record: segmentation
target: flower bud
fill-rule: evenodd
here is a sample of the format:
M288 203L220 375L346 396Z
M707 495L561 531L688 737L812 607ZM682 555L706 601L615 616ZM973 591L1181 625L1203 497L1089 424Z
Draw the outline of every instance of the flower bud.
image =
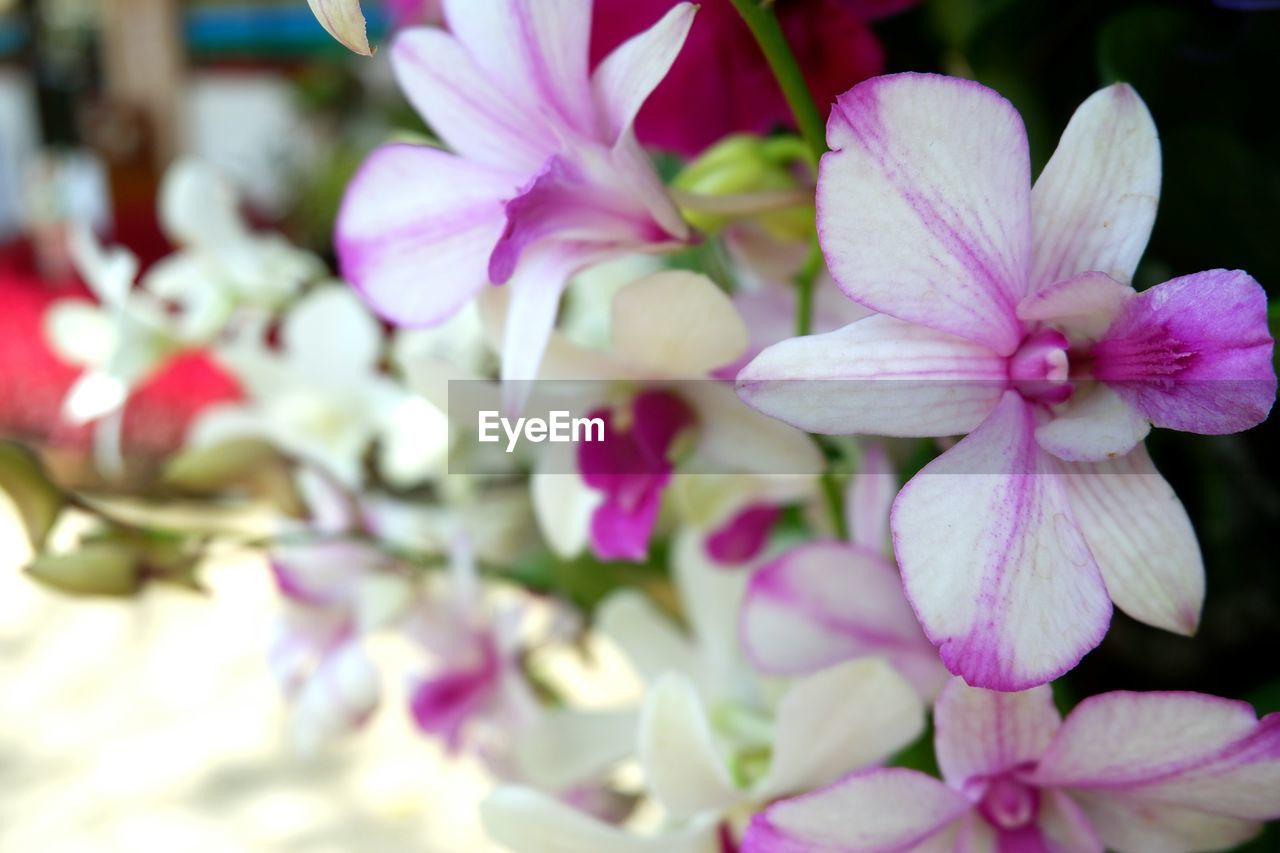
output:
M730 196L800 189L809 154L801 139L789 136L766 138L743 134L726 137L689 164L672 182L675 189L702 196ZM812 230L814 213L811 202L757 214L757 219L771 234L782 239L805 239ZM687 204L683 212L690 223L704 232L713 232L736 220L743 218L743 214L727 211L693 209Z
M116 542L88 543L75 551L63 554L41 554L26 569L27 574L44 585L64 593L81 596L98 596L127 597L136 594L142 586L143 569L138 550L127 544Z

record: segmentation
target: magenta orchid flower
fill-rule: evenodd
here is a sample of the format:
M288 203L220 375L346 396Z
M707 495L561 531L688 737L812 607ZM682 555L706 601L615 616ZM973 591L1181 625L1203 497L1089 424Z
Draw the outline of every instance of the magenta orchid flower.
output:
M882 448L871 446L864 450L860 472L852 480L845 500L851 542L827 539L792 547L758 569L749 581L739 620L739 634L745 655L759 672L777 676L803 676L846 661L867 656L884 658L926 698L935 697L949 677L933 645L927 640L903 594L901 577L884 553L889 539L889 509L899 483Z
M1264 821L1280 816L1280 715L1271 714L1259 721L1249 704L1188 692L1141 693L1115 692L1089 697L1061 720L1047 685L1020 693L998 693L970 687L957 678L944 689L935 710L935 748L944 781L904 768L877 769L853 774L826 788L775 804L755 817L744 839L743 853L889 853L893 851L1048 851L1140 853L1227 849L1250 838Z
M519 660L521 645L518 631L522 613L514 607L494 612L484 601L470 539L464 534L455 535L450 550L450 577L446 594L423 599L406 621L406 632L430 658L426 670L411 685L409 703L412 717L420 731L439 738L451 753L468 748L499 764L504 763L515 732L532 724L539 705L521 670Z
M1246 429L1265 419L1277 391L1263 289L1244 272L1217 270L1185 276L1136 294L1129 282L1152 228L1161 179L1156 131L1144 104L1128 86L1114 85L1089 97L1071 120L1056 152L1032 190L1026 134L1010 103L979 84L933 75L904 74L869 80L842 96L827 128L832 151L822 161L817 202L820 236L833 277L849 297L881 313L825 335L794 339L767 349L738 376L741 397L767 414L814 432L926 436L968 435L909 482L895 502L891 521L895 548L909 600L949 669L974 685L1011 691L1041 684L1067 671L1105 636L1114 604L1139 621L1188 635L1197 627L1204 586L1202 562L1189 518L1141 444L1151 425L1216 435Z
M650 29L619 46L593 73L588 71L591 0L453 0L443 5L450 32L426 28L403 31L391 46L393 67L408 98L454 153L423 145L392 144L375 151L351 183L337 223L336 248L344 274L377 312L398 325L431 326L447 320L489 283L511 288L511 317L504 330L502 377L508 381L509 407L521 402L520 380L535 379L565 284L575 272L619 254L663 250L688 239L689 231L631 130L636 113L681 49L695 6L681 2Z

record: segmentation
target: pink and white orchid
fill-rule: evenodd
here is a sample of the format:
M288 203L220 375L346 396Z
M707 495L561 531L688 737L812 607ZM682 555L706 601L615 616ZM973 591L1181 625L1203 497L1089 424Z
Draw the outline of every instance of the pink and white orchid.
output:
M949 677L934 647L924 635L903 594L901 578L884 553L889 537L889 507L899 484L882 449L872 445L863 452L860 471L850 482L845 506L852 541L818 540L790 548L751 574L738 626L744 651L758 671L777 676L796 676L811 673L847 660L871 656L883 657L910 681L923 697L934 698Z
M1140 853L1227 849L1252 837L1262 821L1280 817L1280 714L1258 719L1249 704L1196 693L1107 693L1085 699L1063 721L1056 710L1048 685L1019 693L998 693L970 687L957 678L944 689L935 711L937 756L944 782L910 769L888 768L853 774L824 789L775 804L755 818L745 837L743 853L887 853L891 851L1047 851Z
M778 481L765 491L795 493L797 480L812 479L821 468L821 455L808 437L741 404L728 383L711 379L718 369L737 360L747 345L747 332L730 298L707 278L687 271L666 270L631 281L618 290L610 304L609 347L605 351L578 346L559 334L552 335L539 376L581 398L575 403L606 422L603 442L579 443L571 463L548 452L533 479L532 494L539 519L554 549L567 556L577 555L587 543L603 559L644 560L667 486L686 472L741 473ZM496 325L499 306L487 299Z
M909 599L949 669L975 685L1011 691L1041 684L1067 671L1105 636L1114 604L1147 624L1187 634L1196 629L1203 596L1203 566L1188 517L1141 443L1152 425L1216 435L1246 429L1265 419L1276 393L1264 292L1246 273L1215 270L1179 278L1137 294L1129 283L1152 227L1161 182L1156 130L1143 103L1127 85L1097 92L1080 107L1033 190L1025 127L1008 101L976 83L932 75L903 74L869 80L842 96L830 119L818 190L818 224L832 276L849 297L881 313L829 334L786 341L765 351L739 375L739 394L755 408L813 432L922 436L969 435L907 483L892 509L893 540Z
M502 377L515 381L535 378L566 281L578 270L616 255L671 247L687 239L690 233L631 131L636 112L670 67L686 36L696 7L682 2L647 31L622 44L593 73L587 69L592 0L453 0L444 4L449 31L423 28L401 32L392 46L392 61L401 87L417 109L454 153L423 145L390 144L374 153L350 185L337 225L336 247L344 274L377 312L399 325L431 326L449 318L489 283L509 285L513 308L504 331ZM508 391L512 408L520 404L518 382Z
M760 804L791 793L810 790L857 768L878 764L914 740L923 729L923 704L913 687L885 661L869 658L845 662L779 685L764 682L746 667L736 641L735 621L746 582L745 572L726 571L708 560L699 537L687 531L675 542L672 559L679 599L690 630L683 631L638 592L619 591L601 606L597 624L624 651L648 687L637 719L621 709L574 714L555 726L562 736L532 738L524 751L541 753L556 749L568 731L612 734L614 752L600 751L598 758L616 761L634 752L644 771L646 792L661 809L665 819L657 832L640 833L588 819L548 796L526 789L502 788L481 807L490 836L517 851L687 850L711 853L735 833L733 824ZM850 713L831 713L836 706L852 709Z

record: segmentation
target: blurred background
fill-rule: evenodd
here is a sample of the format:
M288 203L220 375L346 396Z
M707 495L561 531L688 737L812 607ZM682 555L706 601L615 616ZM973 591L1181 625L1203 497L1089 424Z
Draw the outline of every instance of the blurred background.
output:
M18 571L30 555L6 509L0 536L0 850L481 850L472 808L486 784L478 770L445 758L398 714L382 714L372 729L334 753L304 763L291 755L280 733L283 708L262 655L276 597L255 557L233 556L210 571L208 597L163 590L126 603L70 601L36 587ZM80 470L89 432L63 424L58 411L77 370L53 355L40 328L50 302L85 290L68 262L67 223L85 220L150 263L170 251L155 219L155 194L165 167L182 155L199 156L236 183L252 220L331 260L330 229L343 186L366 152L397 129L424 130L394 88L384 54L370 60L350 55L321 29L302 0L0 0L0 435L38 447L55 470ZM1280 274L1280 4L1255 0L1042 3L1037 0L937 0L889 3L896 15L865 15L880 51L871 62L884 71L940 71L979 79L1010 97L1027 121L1036 169L1046 160L1074 108L1097 87L1120 79L1133 84L1151 108L1163 142L1165 185L1154 237L1136 281L1139 287L1210 267L1245 268L1276 296ZM1251 700L1261 713L1280 710L1280 579L1276 550L1280 500L1275 427L1269 423L1243 435L1209 438L1156 431L1151 453L1189 509L1205 553L1209 593L1200 637L1186 640L1135 624L1119 613L1105 643L1059 686L1066 702L1109 689L1192 689ZM236 385L199 352L181 353L137 390L125 415L126 445L157 458L176 448L192 416L209 403L238 396ZM372 41L428 12L427 5L365 3ZM826 0L779 0L779 6L823 6ZM1252 849L1277 850L1274 831ZM617 3L599 2L601 20L616 13Z

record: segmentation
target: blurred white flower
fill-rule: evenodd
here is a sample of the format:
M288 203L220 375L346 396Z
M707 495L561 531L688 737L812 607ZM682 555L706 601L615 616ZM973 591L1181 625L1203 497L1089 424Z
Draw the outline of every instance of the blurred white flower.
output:
M365 481L364 457L375 441L378 445L377 471L392 486L407 487L441 470L447 449L448 427L444 414L424 399L404 389L378 368L384 338L381 327L346 286L333 285L318 288L301 299L282 321L279 350L271 348L263 331L246 334L216 352L220 360L240 379L249 401L213 407L203 412L188 435L188 444L202 446L240 437L263 437L286 452L318 465L346 488L357 489Z
M144 287L179 308L186 334L208 338L220 330L238 306L275 311L295 296L305 284L319 280L327 273L322 261L312 253L295 247L277 233L253 231L240 212L240 200L232 186L206 163L188 158L169 167L161 187L158 210L162 230L181 249L154 264L144 277Z

